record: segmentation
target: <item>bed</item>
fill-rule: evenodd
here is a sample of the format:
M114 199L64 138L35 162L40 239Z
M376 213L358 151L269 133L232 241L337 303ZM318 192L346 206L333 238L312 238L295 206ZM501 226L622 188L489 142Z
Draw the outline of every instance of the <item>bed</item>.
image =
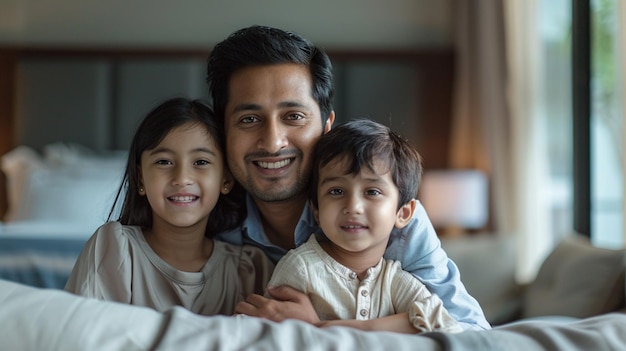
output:
M8 194L8 211L0 225L0 278L36 287L62 289L84 244L97 228L106 221L123 173L126 156L123 152L99 154L79 145L60 143L53 143L45 147L42 154L26 146L21 146L2 156L2 171L6 175Z
M623 350L626 344L626 314L615 313L564 323L541 321L512 323L486 331L468 331L460 333L428 333L420 335L411 335L383 332L364 332L345 327L323 329L295 320L278 323L246 316L221 316L207 317L194 314L180 307L174 307L163 314L148 308L84 298L58 290L33 288L0 279L0 337L3 347L13 350L267 350L421 350L425 351L448 350L514 351L571 350Z
M464 332L459 334L429 333L422 335L408 335L374 332L362 332L347 328L320 329L302 322L290 320L280 323L244 316L202 317L176 306L163 314L146 308L84 298L61 291L77 257L87 239L106 219L122 177L126 156L124 152L99 154L78 145L56 143L47 146L41 154L27 147L18 147L2 157L3 170L9 175L10 206L6 221L0 225L0 338L7 349L92 350L165 350L169 349L190 350L200 349L223 350L267 349L278 350L362 350L366 349L477 350L618 350L626 346L626 313L609 313L595 317L555 322L537 320L509 323L485 332Z

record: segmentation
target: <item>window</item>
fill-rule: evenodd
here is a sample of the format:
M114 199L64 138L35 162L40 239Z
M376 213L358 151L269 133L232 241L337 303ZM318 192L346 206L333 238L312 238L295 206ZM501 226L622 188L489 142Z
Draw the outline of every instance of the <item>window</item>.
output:
M624 137L622 103L620 93L618 47L619 0L591 0L591 117L590 121L591 133L590 137L591 179L591 239L594 245L612 248L624 247L623 188L623 152L622 141Z

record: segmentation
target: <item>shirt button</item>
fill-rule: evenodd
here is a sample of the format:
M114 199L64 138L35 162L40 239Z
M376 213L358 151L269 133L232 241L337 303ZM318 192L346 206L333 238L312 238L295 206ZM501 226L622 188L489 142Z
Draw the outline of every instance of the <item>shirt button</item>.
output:
M366 290L361 290L361 295L365 297L369 296L368 295L368 291Z
M349 275L350 278L353 279L357 278L357 274L355 272L351 272Z
M366 317L368 315L368 311L366 309L362 309L361 311L360 309L360 314L362 317Z

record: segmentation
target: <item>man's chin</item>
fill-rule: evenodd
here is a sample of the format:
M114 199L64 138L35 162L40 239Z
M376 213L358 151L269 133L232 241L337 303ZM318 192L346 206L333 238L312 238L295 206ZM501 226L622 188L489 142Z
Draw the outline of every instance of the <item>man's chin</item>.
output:
M258 201L267 202L276 202L274 203L282 202L286 202L301 198L301 196L297 196L300 194L287 193L283 192L280 193L271 192L267 193L263 193L251 194L253 198L254 198Z
M297 199L306 198L306 189L293 189L285 188L280 185L277 185L271 189L262 190L256 189L252 189L247 192L257 201L268 202L285 202L292 201Z

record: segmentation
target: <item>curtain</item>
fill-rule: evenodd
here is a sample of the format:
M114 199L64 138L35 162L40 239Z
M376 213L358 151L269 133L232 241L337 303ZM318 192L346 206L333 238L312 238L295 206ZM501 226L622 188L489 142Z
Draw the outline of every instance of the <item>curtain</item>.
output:
M504 29L501 0L466 0L455 2L456 7L455 16L456 74L450 154L450 167L458 169L478 169L487 174L490 180L491 216L491 227L501 233L511 233L513 229L513 203L506 192L510 187L511 168L508 161L509 147L509 119L505 93L506 73L504 38Z
M474 0L455 1L455 41L457 56L455 94L453 112L450 164L451 168L470 168L484 170L489 177L491 185L492 229L500 235L516 235L517 280L521 282L531 281L552 244L549 199L545 190L549 183L545 122L542 118L542 97L540 80L539 39L536 29L536 1Z

